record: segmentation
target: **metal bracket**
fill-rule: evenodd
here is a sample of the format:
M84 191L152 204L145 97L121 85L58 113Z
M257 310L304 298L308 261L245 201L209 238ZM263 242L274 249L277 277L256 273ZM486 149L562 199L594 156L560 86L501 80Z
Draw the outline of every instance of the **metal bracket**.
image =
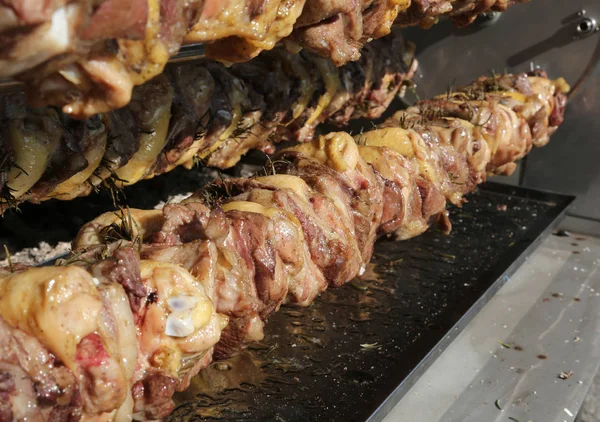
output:
M494 24L501 18L502 14L501 12L495 11L488 11L490 12L485 12L481 14L477 17L476 22L479 26L484 27L490 26Z
M581 9L577 14L578 19L575 24L575 33L572 39L577 40L589 37L595 33L600 32L600 27L596 18L591 16L587 16L587 13L585 9Z

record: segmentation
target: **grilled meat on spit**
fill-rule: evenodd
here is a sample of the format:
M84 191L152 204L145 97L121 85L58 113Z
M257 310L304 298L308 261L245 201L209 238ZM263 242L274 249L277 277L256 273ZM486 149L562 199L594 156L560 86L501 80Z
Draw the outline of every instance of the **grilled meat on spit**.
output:
M15 77L26 83L31 101L35 106L52 105L61 107L62 111L77 118L83 118L123 107L130 102L132 89L161 73L170 56L178 51L183 42L203 42L208 57L228 62L242 62L257 56L263 50L271 50L282 38L293 51L302 48L329 58L338 66L359 59L361 47L370 40L389 34L393 23L402 26L420 24L428 27L445 14L461 25L469 23L479 14L491 10L505 10L514 0L203 0L60 0L40 2L12 0L0 3L0 77Z
M377 118L386 109L404 82L412 77L416 67L413 45L405 42L398 32L366 46L362 59L337 69L327 60L311 54L296 55L279 48L262 54L253 61L228 68L213 61L178 66L134 89L130 106L84 121L73 120L51 108L30 109L21 94L7 94L0 105L0 114L5 122L0 130L0 150L4 158L0 162L0 207L25 200L40 201L51 198L68 199L87 194L99 185L122 186L169 171L179 165L191 166L195 160L201 159L208 165L223 168L232 167L250 148L260 149L268 153L274 152L273 141L284 139L305 141L311 139L316 126L325 121L340 125L358 117Z
M210 184L180 204L169 204L162 210L136 210L120 215L108 213L85 225L74 243L75 256L61 267L7 271L0 277L0 392L4 419L34 417L43 420L54 414L113 419L156 419L172 410L171 394L188 386L190 377L214 359L221 358L262 337L264 320L284 302L305 306L329 286L339 286L355 277L370 259L376 236L391 235L403 240L421 234L434 220L447 225L446 201L460 206L465 196L490 173L510 173L512 162L524 156L533 145L542 145L561 121L567 87L563 80L550 81L540 72L530 75L506 75L501 78L483 78L467 88L430 101L424 101L389 120L385 126L353 137L345 133L333 133L282 151L272 159L273 170L250 178L230 179Z

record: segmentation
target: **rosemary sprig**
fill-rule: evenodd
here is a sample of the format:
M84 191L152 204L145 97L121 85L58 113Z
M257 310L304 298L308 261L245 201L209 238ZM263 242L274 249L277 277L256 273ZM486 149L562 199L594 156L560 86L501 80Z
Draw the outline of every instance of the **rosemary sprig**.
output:
M11 255L9 250L6 244L3 245L7 259L9 266L10 272L13 273L14 271L14 269Z

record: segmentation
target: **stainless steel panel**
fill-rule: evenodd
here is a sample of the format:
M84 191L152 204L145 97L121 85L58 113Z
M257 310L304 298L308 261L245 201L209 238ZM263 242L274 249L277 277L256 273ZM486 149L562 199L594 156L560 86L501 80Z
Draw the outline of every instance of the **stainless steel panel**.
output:
M549 236L505 285L442 354L386 418L384 422L403 421L436 422L527 421L554 422L573 421L592 382L600 361L600 258L600 238L587 235L573 234L569 237Z
M422 73L417 77L418 93L424 98L444 92L453 81L457 84L465 84L484 73L509 71L528 71L533 64L545 68L551 77L563 76L572 84L576 83L585 71L589 71L586 79L570 102L566 114L566 120L547 147L533 152L521 168L520 182L528 187L558 191L579 195L572 212L590 218L600 218L600 166L597 162L600 155L600 68L597 61L600 54L600 32L593 32L590 36L575 40L579 23L586 17L594 18L600 23L600 0L553 1L534 0L530 3L516 5L503 14L495 23L462 29L453 28L449 22L443 22L426 31L417 28L406 30L407 37L416 43ZM585 16L576 16L581 9L586 11Z

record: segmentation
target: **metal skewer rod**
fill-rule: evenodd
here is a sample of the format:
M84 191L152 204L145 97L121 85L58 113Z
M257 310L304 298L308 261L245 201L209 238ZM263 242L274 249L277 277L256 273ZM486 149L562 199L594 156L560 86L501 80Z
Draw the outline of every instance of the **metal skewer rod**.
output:
M182 46L177 54L172 57L169 61L169 63L180 63L199 59L204 57L205 53L204 46L202 43L195 43ZM23 83L10 78L3 79L0 79L0 92L11 92L18 91L23 89Z

